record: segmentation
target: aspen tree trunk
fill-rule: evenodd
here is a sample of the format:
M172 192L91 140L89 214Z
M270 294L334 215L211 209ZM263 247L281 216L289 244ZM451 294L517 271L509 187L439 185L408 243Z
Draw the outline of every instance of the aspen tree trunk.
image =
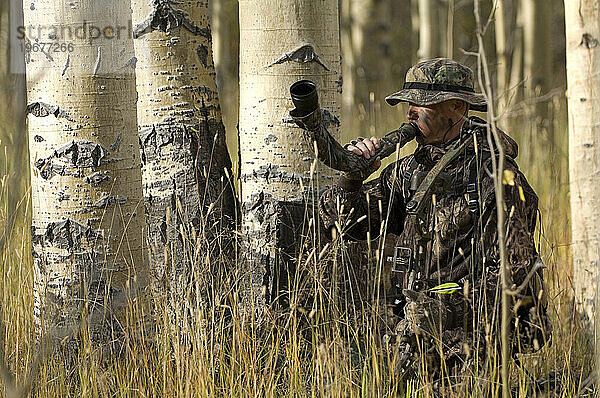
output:
M452 59L454 58L454 44L455 46L454 37L454 22L455 8L455 4L454 0L447 0L448 2L447 14L446 37L446 57Z
M204 296L210 289L192 290L200 280L210 278L219 263L219 252L230 249L228 234L235 223L235 205L231 175L231 161L227 150L216 84L212 50L208 3L189 0L175 3L169 0L132 0L136 62L135 68L139 98L137 106L144 192L149 218L149 241L151 256L151 267L158 295L165 294L173 316L183 321L192 315L183 311L195 311L197 305L209 298ZM204 258L210 254L212 260L205 263ZM206 288L207 279L199 283Z
M434 7L436 14L436 18L435 22L437 26L437 31L438 35L437 38L437 57L448 57L447 41L449 17L448 13L449 9L448 4L449 0L434 0L432 6ZM452 31L453 34L453 28Z
M419 0L419 47L417 57L421 60L429 59L442 56L441 50L442 44L440 41L440 35L439 12L438 5L436 0Z
M360 101L355 99L357 81L354 49L351 30L353 23L351 13L353 0L339 0L340 14L340 38L342 58L343 92L342 90L342 111L341 130L345 136L341 137L343 141L348 141L354 137L360 135L360 123L364 122L366 111L366 107L361 114Z
M293 272L291 263L301 235L306 201L311 219L319 221L312 202L317 200L317 191L333 182L332 172L316 162L312 143L306 141L304 132L293 124L287 112L293 107L289 94L290 85L300 79L309 78L317 84L321 107L327 110L326 119L333 136L338 137L338 121L341 87L338 11L338 0L240 0L240 105L241 178L243 231L249 241L245 251L243 302L248 310L260 315L265 304L278 296L278 285L284 284L287 272Z
M523 8L521 2L517 2L514 6L515 10L515 25L512 40L513 44L510 68L509 81L509 86L511 91L509 97L505 103L505 106L510 107L522 100L523 96L523 53Z
M494 12L495 42L496 46L497 68L496 76L497 80L497 88L496 92L498 96L498 116L503 120L506 109L507 96L510 94L507 92L507 71L508 63L507 58L506 43L507 39L506 32L505 15L504 0L496 0L496 8Z
M412 54L410 1L379 0L346 0L343 5L344 30L341 35L345 44L343 62L345 84L343 96L345 118L353 119L354 136L371 136L391 128L389 121L394 119L394 109L385 104L384 98L401 87L407 69L412 65Z
M525 91L526 99L532 103L528 108L528 112L531 117L539 122L547 122L548 114L548 101L542 101L538 98L550 90L552 82L552 74L550 56L550 8L547 0L522 0L523 21L524 63L523 62L525 85Z
M406 5L410 6L411 14L411 39L412 47L411 45L412 52L412 56L413 60L417 59L417 53L419 46L419 40L420 36L419 32L420 28L419 7L419 0L409 0Z
M3 31L5 31L8 24L9 12L10 9L7 1L3 0L4 1L0 1L0 37L3 41L0 41L0 53L3 53L4 59L0 61L0 73L4 76L7 72L10 64L8 60L9 60L9 47L6 43L6 40L4 36ZM0 84L4 84L3 80Z
M118 342L128 323L126 312L130 300L136 298L146 286L147 274L146 257L142 246L144 221L139 151L137 133L135 78L132 69L128 66L133 55L133 44L127 30L130 10L129 1L117 0L98 1L84 0L74 3L55 1L26 3L24 9L25 25L34 27L27 32L31 51L27 52L28 119L32 190L32 233L34 265L35 314L39 331L51 331L53 337L61 338L80 333L94 344ZM75 349L79 344L74 338L67 338L68 348ZM50 42L55 44L42 49L41 44Z
M600 38L600 0L565 0L565 14L567 65L569 137L570 198L571 202L573 264L575 299L579 309L589 321L594 321L595 312L595 304L598 281L600 257L600 216L598 212L600 205L600 153L597 149L600 145L600 119L598 111L600 107L600 77L598 73L600 66L600 48L597 43Z
M232 153L238 153L238 144L237 129L239 106L239 13L237 0L212 0L210 4L212 9L212 26L213 50L217 81L217 85L221 100L221 107L226 131L229 132L227 145Z

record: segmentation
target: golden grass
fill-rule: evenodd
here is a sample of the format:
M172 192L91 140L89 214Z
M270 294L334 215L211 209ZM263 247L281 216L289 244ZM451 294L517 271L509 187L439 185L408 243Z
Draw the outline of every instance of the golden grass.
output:
M12 388L10 377L14 376L14 386L23 386L36 359L42 360L39 371L35 372L33 395L40 397L100 397L293 396L404 396L409 397L432 396L423 380L408 382L401 380L394 371L395 360L382 349L376 319L378 312L370 300L373 290L361 290L354 285L361 277L361 270L351 268L343 241L333 242L321 260L318 252L300 257L302 273L295 278L290 295L290 311L278 315L263 328L250 327L241 317L235 305L236 296L209 308L198 308L197 320L185 328L174 328L163 310L165 302L157 301L157 333L145 341L129 336L123 356L102 361L84 340L76 357L70 363L58 354L40 354L36 347L33 320L33 265L31 255L29 194L22 191L18 209L7 209L7 199L12 188L4 176L0 189L0 222L7 220L9 212L18 210L15 225L9 230L1 255L0 309L4 336L2 357L7 367L0 385L8 396L21 396ZM553 136L523 120L513 120L508 130L521 146L519 164L540 197L541 221L538 225L540 251L548 268L546 274L550 295L550 308L554 329L552 344L535 353L522 357L524 367L538 379L553 371L564 371L564 386L556 396L571 397L577 390L575 374L590 374L592 357L591 343L583 331L572 306L568 185L567 133L564 97L554 101ZM499 360L494 356L490 363L460 387L453 388L451 396L483 396L485 390L493 397L499 396ZM526 396L532 388L525 373L513 366L512 386L518 390L518 396ZM132 307L130 324L141 315ZM371 267L376 267L376 260L371 259ZM7 167L5 173L16 172ZM28 173L21 171L24 181Z

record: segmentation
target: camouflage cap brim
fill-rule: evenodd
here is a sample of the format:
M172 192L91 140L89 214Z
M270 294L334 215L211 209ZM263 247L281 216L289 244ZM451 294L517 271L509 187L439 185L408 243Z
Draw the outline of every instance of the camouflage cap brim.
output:
M385 100L389 105L394 106L401 102L408 102L413 103L419 106L423 106L434 105L448 100L455 99L463 100L471 105L471 110L485 112L487 109L487 105L483 95L472 93L462 92L433 91L411 88L409 89L403 89L386 97Z

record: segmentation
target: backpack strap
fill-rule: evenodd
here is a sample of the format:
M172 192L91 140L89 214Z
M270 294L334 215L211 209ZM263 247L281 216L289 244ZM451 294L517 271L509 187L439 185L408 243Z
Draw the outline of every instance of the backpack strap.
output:
M408 162L408 166L407 167L402 174L402 191L405 202L408 202L412 196L413 192L410 189L412 177L414 173L418 166L418 163L413 155Z
M466 186L465 192L468 198L468 206L473 218L473 223L475 224L480 216L481 206L480 200L481 184L481 173L484 173L483 167L491 157L491 153L487 151L482 151L479 156L474 157L469 166L468 175L468 180Z
M473 137L469 136L463 141L457 142L436 164L427 174L423 181L420 184L418 188L406 205L407 215L410 217L417 217L421 216L430 199L433 192L432 188L439 179L440 173L455 159L470 145L473 144Z

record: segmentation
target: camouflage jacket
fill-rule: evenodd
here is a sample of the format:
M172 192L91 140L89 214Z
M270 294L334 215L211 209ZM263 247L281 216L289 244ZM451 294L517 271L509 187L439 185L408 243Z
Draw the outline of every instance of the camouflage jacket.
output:
M444 330L462 329L461 333L474 331L472 325L489 325L488 330L498 330L499 308L499 251L497 241L497 223L495 191L492 175L492 153L486 139L485 121L471 116L463 126L460 136L444 146L419 145L414 153L387 166L376 179L364 183L345 180L321 194L319 205L320 218L326 229L347 225L343 233L345 237L355 240L366 239L368 230L372 239L378 239L381 230L392 236L397 247L415 248L415 240L419 239L413 224L408 222L406 206L414 192L415 184L412 180L424 175L440 160L455 141L474 135L476 143L469 146L443 170L445 174L443 187L428 203L426 234L430 237L422 249L421 262L425 261L429 270L423 290L445 282L458 282L463 291L453 294L437 295L446 305L452 315L444 319ZM504 133L500 132L505 158L504 200L507 225L506 241L507 259L514 289L522 286L513 303L514 323L519 325L519 351L529 351L544 344L550 331L546 310L547 306L539 257L533 241L538 208L538 197L515 162L518 151L517 143ZM403 288L403 281L395 280L392 284ZM485 334L483 327L475 333ZM537 271L529 273L535 266ZM388 292L392 297L398 294Z

